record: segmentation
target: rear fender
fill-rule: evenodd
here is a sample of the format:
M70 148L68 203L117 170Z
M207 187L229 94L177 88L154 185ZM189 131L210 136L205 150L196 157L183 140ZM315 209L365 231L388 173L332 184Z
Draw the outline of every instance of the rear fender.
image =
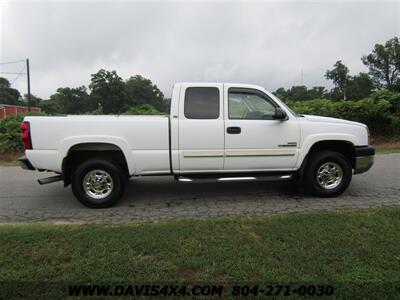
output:
M69 137L62 140L59 145L58 149L58 160L60 167L62 164L64 159L68 154L69 150L74 146L79 144L96 143L100 143L111 144L116 146L121 149L125 157L126 162L128 167L129 174L131 175L135 173L135 163L133 155L127 142L125 139L119 137L109 136L102 136L98 135L94 136L81 136Z

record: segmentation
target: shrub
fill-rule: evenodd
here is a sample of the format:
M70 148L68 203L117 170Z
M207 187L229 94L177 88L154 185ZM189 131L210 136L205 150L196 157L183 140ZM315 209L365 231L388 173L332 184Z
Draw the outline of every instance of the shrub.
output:
M164 115L165 113L166 112L161 112L156 109L156 108L149 104L142 104L140 105L134 106L129 108L126 112L123 113L123 115Z
M12 151L19 152L23 151L23 146L21 138L21 133L20 128L23 116L9 116L4 119L0 121L0 151L3 152Z
M20 127L23 119L27 114L23 114L15 116L9 116L1 120L0 121L0 152L22 152L24 149L21 137L21 131ZM29 115L44 115L41 113L33 113Z
M288 105L301 114L317 115L340 118L364 123L368 125L373 135L380 135L391 136L400 134L400 94L380 91L367 98L355 101L340 101L334 102L324 99L320 99L304 101L288 101Z

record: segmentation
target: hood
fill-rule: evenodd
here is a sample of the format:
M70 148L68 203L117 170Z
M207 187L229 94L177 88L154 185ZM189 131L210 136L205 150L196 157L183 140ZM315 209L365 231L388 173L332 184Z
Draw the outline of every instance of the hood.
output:
M303 115L306 120L312 122L317 122L322 123L320 122L327 123L353 125L364 127L366 127L366 125L362 123L351 121L335 118L318 116L310 115Z

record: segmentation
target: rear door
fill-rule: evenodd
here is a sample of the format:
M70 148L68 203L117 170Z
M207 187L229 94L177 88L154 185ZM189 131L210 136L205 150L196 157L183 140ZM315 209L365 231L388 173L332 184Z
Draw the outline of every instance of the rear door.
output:
M224 141L223 88L223 84L182 84L180 92L179 103L179 112L178 116L179 120L179 153L180 173L203 172L213 172L223 170L224 160Z

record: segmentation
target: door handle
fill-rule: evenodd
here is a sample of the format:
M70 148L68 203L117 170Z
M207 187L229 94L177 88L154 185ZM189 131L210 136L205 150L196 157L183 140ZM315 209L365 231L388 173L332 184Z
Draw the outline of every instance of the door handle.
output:
M241 132L241 128L239 127L227 127L227 133L230 134L240 134Z

